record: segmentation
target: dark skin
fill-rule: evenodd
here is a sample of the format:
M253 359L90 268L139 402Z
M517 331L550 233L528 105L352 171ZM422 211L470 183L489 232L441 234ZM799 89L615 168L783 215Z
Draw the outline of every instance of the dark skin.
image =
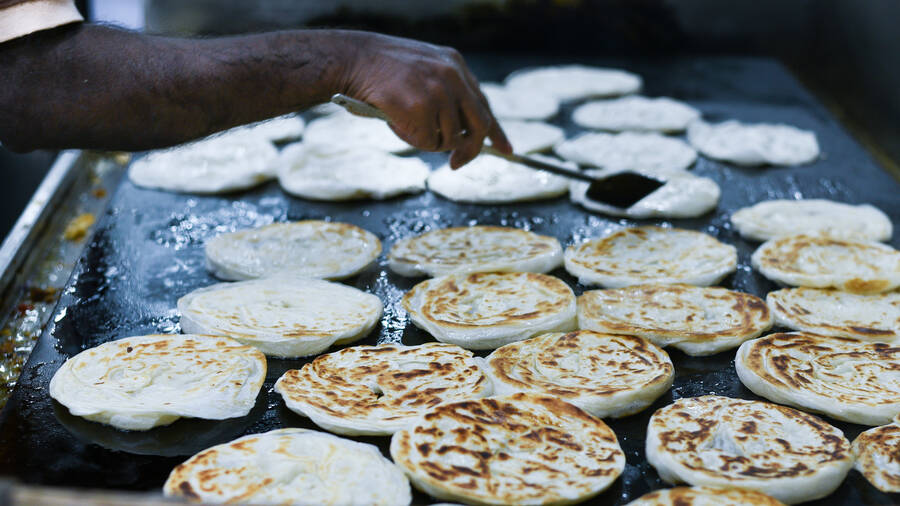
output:
M299 30L210 39L189 39L151 36L98 25L74 24L0 43L0 142L14 151L73 148L136 151L170 146L240 125L300 110L328 101L333 94L340 92L373 105L386 112L397 135L416 148L431 151L451 151L451 166L457 168L477 156L486 137L501 151L511 152L511 147L481 93L476 80L457 51L412 40L365 32L336 30Z

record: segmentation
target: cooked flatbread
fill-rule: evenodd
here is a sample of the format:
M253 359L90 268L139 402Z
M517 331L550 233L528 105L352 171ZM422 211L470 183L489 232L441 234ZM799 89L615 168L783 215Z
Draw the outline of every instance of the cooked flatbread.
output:
M374 234L351 224L313 220L306 220L297 222L273 224L219 235L206 242L205 249L207 267L217 277L227 280L244 280L271 276L277 273L286 272L307 277L339 280L358 274L373 262L381 252L381 243Z
M689 123L701 117L699 111L685 103L666 97L651 98L640 96L629 96L616 99L590 102L580 106L573 112L573 121L582 127L613 131L645 131L678 132L684 131Z
M695 176L686 172L678 172L662 175L640 170L634 171L665 181L664 185L627 208L621 208L589 199L586 194L590 183L571 180L569 188L571 201L589 210L615 216L623 216L640 219L653 218L687 218L700 216L716 208L722 191L717 183L711 179ZM588 170L588 174L598 176L609 176L615 171Z
M447 164L428 175L427 185L430 190L450 200L485 204L492 203L505 203L537 200L557 197L569 191L570 180L544 171L536 170L492 155L481 155L463 167L454 170ZM565 165L577 171L577 165L569 163Z
M300 357L318 354L334 344L347 344L368 335L382 317L383 305L379 298L346 285L286 274L269 278L229 283L220 283L193 291L178 300L177 306L181 316L180 324L183 331L228 336L238 341L255 347L267 355L278 357Z
M638 92L642 85L641 76L622 70L576 65L564 65L560 66L550 66L516 71L505 78L506 88L513 90L525 90L543 93L563 101L585 98L623 95Z
M770 292L767 297L767 303L778 325L792 329L828 336L849 337L865 341L894 343L900 336L900 292L896 291L866 295L831 290L808 288L789 288Z
M563 158L582 165L587 165L612 171L634 170L653 175L664 175L683 172L693 164L697 156L696 151L682 140L655 133L624 132L619 134L597 133L588 133L560 143L554 147L554 151Z
M558 239L510 227L486 226L470 226L434 230L421 235L399 241L392 247L388 256L389 266L392 271L403 276L435 276L471 272L529 272L546 273L562 265L562 249Z
M390 449L392 458L404 471L416 487L437 498L474 504L519 505L530 504L569 504L589 499L609 487L624 470L625 458L614 433L602 421L563 401L547 396L520 393L506 396L444 404L435 408L408 428L394 434Z
M893 232L890 219L880 210L868 204L853 205L822 199L809 199L807 200L775 200L765 201L736 211L731 217L731 222L743 237L753 240L764 241L778 237L800 234L821 235L838 238L881 241L889 240Z
M138 186L177 192L204 194L225 193L249 188L275 178L272 162L278 158L278 151L271 142L259 135L249 135L239 132L229 132L166 150L155 151L135 161L128 172L131 182Z
M687 138L691 145L707 157L740 165L751 166L768 164L773 165L797 165L812 162L819 156L819 148L815 134L789 125L760 123L756 124L747 124L732 120L717 124L710 124L699 120L691 123L687 131Z
M213 503L327 505L339 506L356 505L407 506L411 501L411 492L408 480L396 466L383 456L376 446L357 442L320 432L295 428L287 428L243 437L202 451L173 469L163 487L164 495L177 497L193 502Z
M840 485L853 463L849 442L838 429L813 416L794 409L764 402L743 400L711 395L680 399L656 412L651 418L647 429L646 454L648 462L655 467L661 478L670 483L686 482L692 485L715 486L753 490L764 493L787 504L809 501L827 496Z
M220 420L247 415L252 408L266 375L266 359L258 350L224 337L200 335L147 335L114 340L86 350L68 359L53 376L49 386L50 396L68 408L73 415L126 430L145 431L157 426L170 424L182 417Z
M501 85L492 83L481 83L481 90L488 102L495 117L502 119L525 120L546 120L557 114L559 107L559 100L538 90L520 89L511 89Z
M770 280L788 285L821 288L833 287L847 292L866 294L885 292L900 286L900 252L879 242L846 240L804 235L797 235L766 241L751 256L752 266Z
M439 341L458 345L472 350L491 349L548 332L567 332L576 329L576 309L574 292L563 281L545 274L512 272L514 273L487 273L455 274L424 281L418 284L403 297L403 305L413 323L429 333Z
M852 444L852 450L856 460L854 467L875 487L885 493L900 493L900 425L895 423L863 431Z
M549 149L566 138L563 128L537 121L500 120L500 124L513 148L514 152L523 154L544 151Z
M757 337L772 326L773 318L764 301L753 295L717 287L699 287L684 285L648 284L616 289L586 291L577 299L579 328L622 335L631 335L643 337L662 347L673 346L692 356L712 355L738 346L744 341Z
M544 334L527 340L506 345L496 350L487 357L487 371L493 383L496 396L522 392L547 395L570 403L599 418L619 418L639 412L651 404L671 387L674 376L674 368L670 359L664 351L641 337L605 334L588 330Z
M626 506L784 506L780 501L759 492L749 490L713 487L674 487L676 488L658 490L649 493L627 504Z
M283 190L292 195L312 200L341 201L359 199L385 199L405 193L418 193L424 191L430 168L424 161L414 157L400 157L377 149L358 147L346 149L342 146L322 146L304 142L290 145L284 148L276 162L279 182Z
M455 401L481 398L492 394L491 383L482 367L483 360L458 346L439 343L428 343L416 346L406 346L399 344L384 344L377 346L355 346L321 356L299 369L288 370L276 383L275 390L281 394L288 408L301 415L308 417L317 425L331 432L346 435L389 435L408 426L413 420L438 404Z
M385 122L379 119L363 117L341 110L313 120L306 127L303 138L304 145L317 145L325 148L330 147L348 150L353 150L357 148L371 149L393 153L400 153L412 150L413 147L398 137Z
M301 137L305 128L305 122L299 115L293 114L285 115L232 129L234 131L252 135L258 135L272 142L282 142L296 140Z
M856 340L797 332L774 334L744 343L739 349L734 363L741 382L756 394L775 402L826 415L839 420L865 425L880 425L889 423L900 411L900 348L883 343L864 343Z
M720 242L707 234L683 229L646 226L627 228L600 239L595 239L567 248L564 255L565 269L585 285L598 285L615 288L639 284L656 283L671 284L680 283L704 286L715 284L737 268L737 253L734 247Z

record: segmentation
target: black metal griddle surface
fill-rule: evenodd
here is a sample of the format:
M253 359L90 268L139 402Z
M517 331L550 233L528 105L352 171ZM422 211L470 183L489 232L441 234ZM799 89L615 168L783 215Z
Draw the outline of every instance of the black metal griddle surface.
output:
M64 360L82 350L116 338L149 333L179 331L176 300L190 291L217 282L204 268L202 243L218 233L281 221L317 218L354 223L379 235L386 251L399 239L441 227L477 224L514 226L557 237L565 246L631 224L664 224L706 232L739 249L739 268L721 285L762 296L775 287L749 267L749 257L757 244L741 239L729 224L730 213L741 207L773 198L828 198L851 203L869 202L886 211L895 224L900 224L900 187L780 65L765 59L698 58L651 62L581 60L585 63L621 67L643 75L646 95L677 97L699 108L706 119L783 122L816 132L824 156L806 167L737 168L700 157L692 171L715 180L723 187L719 208L700 219L639 221L612 219L583 211L564 198L525 204L483 206L454 204L430 193L378 202L316 203L286 196L274 182L247 192L221 197L202 197L140 189L124 180L74 272L52 322L39 342L0 421L0 473L28 482L49 485L158 491L172 468L200 449L247 434L285 427L314 427L305 419L289 411L271 386L284 371L302 366L307 360L269 360L268 377L255 409L246 417L221 422L185 420L144 433L126 433L74 417L47 396L49 380ZM643 456L645 429L651 413L678 398L706 394L756 399L739 381L733 367L734 350L710 357L693 358L669 349L677 373L673 388L643 413L609 422L628 458L624 474L592 504L622 504L664 484ZM375 266L345 283L379 295L386 306L381 326L359 345L387 342L422 343L431 339L413 326L399 307L400 296L420 280L399 277L387 271L384 253ZM476 73L485 81L501 80L511 70L534 65L570 63L557 57L482 55L468 58ZM879 493L855 470L832 496L815 504L885 504L900 502L900 496ZM573 106L568 104L552 122L564 126L570 137L579 130L568 120ZM829 420L853 439L864 427ZM580 293L586 289L561 269L553 272ZM386 449L389 438L358 438ZM445 162L446 155L423 154L434 165ZM430 498L417 493L415 502L426 505Z

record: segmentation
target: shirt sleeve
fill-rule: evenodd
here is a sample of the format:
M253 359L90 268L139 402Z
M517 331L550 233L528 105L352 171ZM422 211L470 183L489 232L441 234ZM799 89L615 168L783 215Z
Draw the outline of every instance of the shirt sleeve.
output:
M84 21L74 4L74 0L0 0L0 43L32 33L76 22Z

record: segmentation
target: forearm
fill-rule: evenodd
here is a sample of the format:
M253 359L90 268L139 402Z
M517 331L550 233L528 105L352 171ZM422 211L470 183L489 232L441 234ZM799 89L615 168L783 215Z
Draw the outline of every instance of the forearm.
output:
M101 26L77 25L36 34L0 45L0 141L16 150L69 147L126 150L140 150L162 147L201 137L234 126L298 110L327 100L333 92L342 91L341 60L354 51L353 45L358 33L330 31L292 31L204 40L150 36Z

